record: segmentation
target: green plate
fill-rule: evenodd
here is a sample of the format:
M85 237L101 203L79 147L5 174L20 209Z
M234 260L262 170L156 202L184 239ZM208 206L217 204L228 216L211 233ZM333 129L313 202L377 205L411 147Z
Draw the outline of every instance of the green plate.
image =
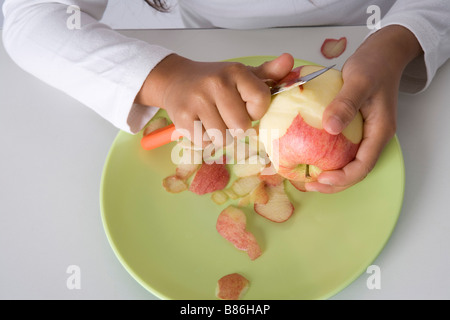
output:
M337 194L303 193L286 184L289 195L295 207L295 213L286 223L274 223L253 212L252 207L243 208L247 215L247 228L254 234L261 246L264 254L252 262L245 252L237 250L217 233L215 226L217 218L222 209L236 202L229 202L221 206L214 204L209 195L199 196L188 191L177 194L167 193L162 186L162 179L174 173L175 165L170 161L173 143L148 152L140 147L141 136L120 132L113 143L105 164L101 186L101 206L103 222L107 237L117 257L134 279L160 299L214 299L217 280L227 274L237 272L250 279L250 287L243 299L327 299L343 289L363 273L383 249L395 227L402 206L404 187L404 164L401 150L397 137L393 138L383 152L376 166L366 179L351 188ZM233 59L248 65L257 65L273 57L258 56ZM297 59L296 64L312 64Z

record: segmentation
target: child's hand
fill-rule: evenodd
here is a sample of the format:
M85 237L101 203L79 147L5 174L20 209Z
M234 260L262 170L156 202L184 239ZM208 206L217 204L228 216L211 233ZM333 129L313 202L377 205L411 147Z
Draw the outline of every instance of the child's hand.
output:
M202 137L194 137L194 121L199 120L203 123L203 131L210 129L218 129L226 139L226 129L241 129L246 130L251 127L252 121L260 119L265 113L271 101L270 89L263 81L268 79L279 80L286 76L293 68L294 60L290 54L284 54L274 60L265 63L258 67L247 67L240 63L224 62L196 62L174 54L162 60L150 73L137 97L136 102L165 109L177 128L188 130L194 143L200 146ZM221 145L225 141L214 141L215 144Z
M355 159L341 170L324 172L318 177L318 181L306 185L307 190L328 193L339 192L351 186L364 179L373 168L384 147L394 135L396 131L396 113L399 83L404 67L422 52L420 45L413 34L402 26L389 26L380 30L368 38L362 45L346 62L342 70L344 83L340 92L333 102L329 105L324 114L323 123L324 128L331 134L338 134L346 127L360 110L364 119L364 128L363 139Z

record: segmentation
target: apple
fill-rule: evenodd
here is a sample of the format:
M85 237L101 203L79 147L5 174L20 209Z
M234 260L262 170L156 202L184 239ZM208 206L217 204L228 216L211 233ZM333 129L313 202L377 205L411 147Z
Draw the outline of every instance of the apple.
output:
M203 149L196 146L186 138L182 138L184 139L179 140L176 145L172 150L171 154L171 158L172 162L178 165L182 164L185 165L195 165L195 164L199 165L204 162L203 155Z
M261 203L261 204L265 204L268 202L269 198L265 185L267 185L263 182L260 182L250 193L245 196L241 198L238 204L240 206L246 206L250 204Z
M240 274L236 273L232 273L222 277L218 281L216 289L216 297L223 300L237 300L241 299L249 287L249 280Z
M259 155L252 155L247 159L243 162L234 164L233 166L233 170L234 174L238 177L245 177L255 175L261 172L266 166L265 162L264 164L262 157L261 159Z
M189 187L189 190L199 195L202 195L208 193L212 193L218 190L223 190L228 184L230 179L230 175L226 165L227 164L214 162L210 163L206 163L204 162L196 172Z
M321 52L324 57L328 59L331 59L339 57L345 50L347 45L347 37L343 37L339 39L331 39L329 38L325 39L321 47Z
M221 236L235 246L239 250L246 251L250 259L254 260L259 257L262 253L257 241L253 234L246 230L246 214L241 210L233 206L227 206L219 215L216 224L216 229Z
M285 191L284 183L274 186L270 185L266 185L266 189L268 197L268 201L265 203L254 203L254 211L264 217L271 221L279 223L287 221L292 215L294 211L294 207Z
M276 186L282 184L286 178L276 173L273 174L259 174L259 179L269 185Z
M171 193L179 193L188 189L188 186L186 182L181 178L175 175L171 175L173 176L169 176L164 179L163 180L163 186L165 190Z
M298 190L303 192L307 192L305 184L309 182L316 181L318 176L322 171L317 167L310 165L301 164L295 168L297 169L286 174L289 176L289 182Z
M227 195L229 199L235 200L239 198L239 197L231 188L227 188L223 190L226 195Z
M189 179L197 170L200 166L200 164L190 163L179 163L176 168L176 176L185 181Z
M340 169L354 159L362 139L363 131L363 120L360 111L350 124L339 135L332 135L325 131L322 126L323 112L339 92L343 83L341 72L335 69L331 69L323 74L301 86L292 88L273 96L272 100L267 112L260 121L259 128L259 139L264 145L267 153L277 173L288 180L304 182L315 181L321 171ZM295 68L286 78L290 78L307 75L323 67L308 65Z
M247 195L258 186L261 182L257 175L251 175L253 176L248 176L239 178L234 181L231 186L232 191L239 197L242 197Z
M257 146L252 143L247 143L242 139L251 139L257 136L256 130L250 129L246 132L240 131L234 132L239 136L234 137L233 141L223 148L222 152L226 154L227 159L227 163L231 164L235 164L252 163L251 160L249 162L248 159L258 155L258 151ZM255 160L254 163L258 163Z
M221 190L216 190L218 191L214 191L211 195L211 198L216 204L221 205L225 203L229 198L229 196L225 192Z

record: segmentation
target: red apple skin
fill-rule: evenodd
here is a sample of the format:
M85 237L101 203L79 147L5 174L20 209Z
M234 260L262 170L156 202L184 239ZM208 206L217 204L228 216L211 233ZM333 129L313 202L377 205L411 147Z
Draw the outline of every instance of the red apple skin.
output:
M328 59L331 59L339 57L346 49L347 45L347 39L346 37L342 37L339 39L325 39L321 47L321 52L324 57Z
M300 76L301 70L304 66L300 66L293 69L289 72L287 76L286 76L277 83L278 85L282 84L286 84L289 85L289 83L297 80Z
M301 70L302 72L303 65L290 70L292 71L285 77L276 84L279 85L283 85L283 84L287 87L289 87L298 82L298 78L300 77ZM301 85L297 88L301 91L303 90L303 86Z
M227 185L230 179L230 175L228 170L226 164L213 162L212 164L203 163L196 173L189 187L189 190L199 195L201 195L224 189Z
M301 191L305 190L304 183L316 181L320 171L341 169L354 159L359 148L363 130L363 121L362 116L359 112L355 118L340 135L331 135L322 128L321 119L324 111L341 89L343 84L341 72L333 69L318 79L305 84L303 88L294 88L275 97L265 115L260 122L260 129L265 130L266 135L262 135L263 143L268 147L267 152L278 174L292 182L296 182L294 186ZM302 75L321 69L317 66L312 67L306 66L292 70L287 79L279 82L285 82L298 75ZM266 133L272 134L270 130L281 130L281 136L270 138Z
M313 165L323 170L331 170L340 169L354 159L359 148L359 144L355 144L348 140L342 133L338 135L331 135L324 130L315 128L306 123L299 113L294 119L290 126L284 135L278 139L273 141L273 149L279 151L279 174L290 180L298 180L295 171L295 167L299 164L308 164Z
M243 276L237 273L233 273L223 277L218 280L216 296L220 299L225 300L238 300L244 292L248 289L249 285L249 281Z
M257 259L262 253L262 252L256 239L252 233L246 230L246 216L243 211L230 205L220 213L216 223L216 229L221 236L235 246L239 250L246 251L250 259L253 260Z

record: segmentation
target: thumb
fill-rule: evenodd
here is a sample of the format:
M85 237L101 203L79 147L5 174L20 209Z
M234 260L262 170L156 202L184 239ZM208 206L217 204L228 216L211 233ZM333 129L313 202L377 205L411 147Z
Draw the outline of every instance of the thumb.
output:
M257 67L253 67L252 71L255 75L261 79L271 79L277 81L285 77L292 69L294 65L294 58L289 53L284 53L275 59L264 63Z
M368 91L367 88L363 88L360 83L356 83L353 81L344 82L344 84L339 93L327 107L324 111L322 122L323 128L329 133L335 135L340 134L354 118L362 105L368 97L367 95Z

